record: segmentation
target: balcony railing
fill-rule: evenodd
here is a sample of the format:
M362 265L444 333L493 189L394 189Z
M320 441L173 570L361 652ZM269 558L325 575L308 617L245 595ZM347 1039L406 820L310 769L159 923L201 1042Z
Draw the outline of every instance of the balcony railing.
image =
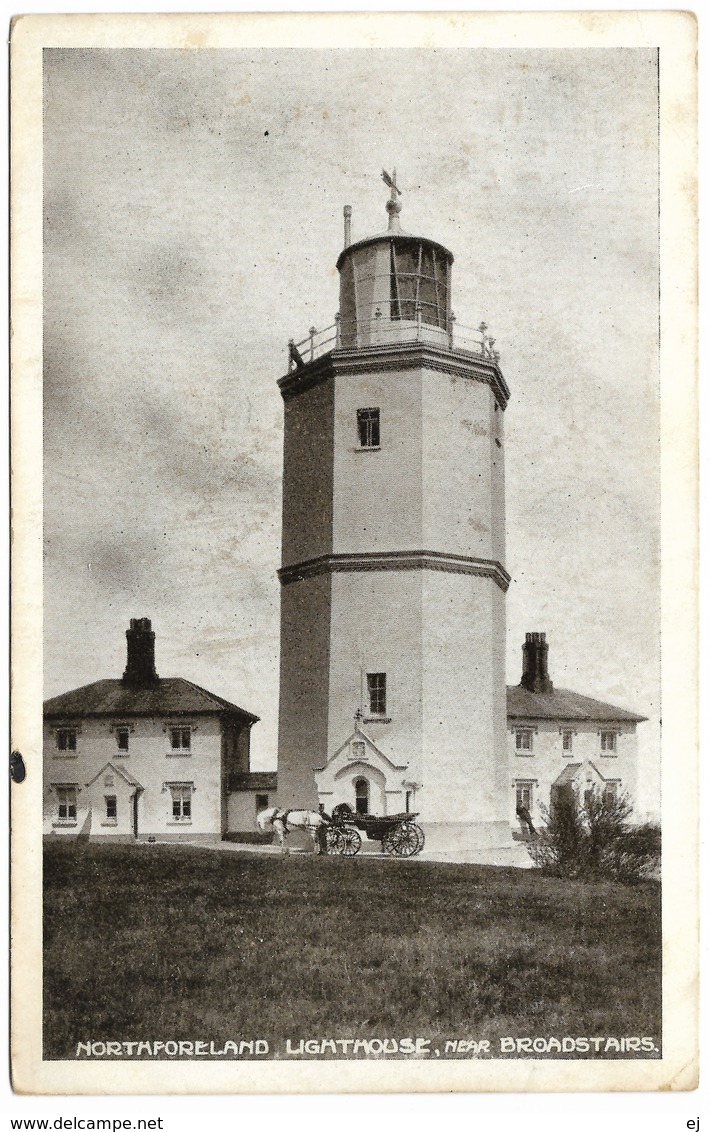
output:
M454 314L450 315L447 328L421 319L421 304L416 304L415 317L411 319L385 317L379 306L370 320L343 320L338 313L333 324L323 329L311 327L307 337L298 342L292 339L288 342L288 368L290 372L334 350L351 350L416 341L426 342L453 351L467 352L498 364L500 353L494 349L495 339L487 334L487 324L483 321L476 329L457 324Z

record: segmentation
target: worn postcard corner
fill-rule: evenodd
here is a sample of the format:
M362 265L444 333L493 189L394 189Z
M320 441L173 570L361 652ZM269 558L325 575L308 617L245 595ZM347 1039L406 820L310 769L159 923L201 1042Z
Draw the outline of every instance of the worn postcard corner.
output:
M679 1090L696 1088L698 1004L696 22L689 12L19 16L12 21L13 942L12 1055L14 1089L37 1094Z

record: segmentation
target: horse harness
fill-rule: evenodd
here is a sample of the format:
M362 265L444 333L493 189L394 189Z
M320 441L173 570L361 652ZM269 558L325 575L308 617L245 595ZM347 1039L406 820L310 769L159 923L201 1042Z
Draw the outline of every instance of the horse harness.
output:
M277 811L272 820L272 825L278 820L283 826L284 832L287 836L289 832L287 825L289 816L292 811L291 809L284 811Z

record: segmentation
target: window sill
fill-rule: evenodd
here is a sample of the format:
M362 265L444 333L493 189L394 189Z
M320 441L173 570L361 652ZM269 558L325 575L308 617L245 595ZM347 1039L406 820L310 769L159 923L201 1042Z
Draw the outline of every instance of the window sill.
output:
M170 750L172 751L168 751L166 757L171 758L189 758L192 754L192 750L180 751L174 751Z
M117 827L117 821L106 821L100 823L101 827L113 827L113 828Z
M392 721L391 717L383 715L374 715L370 716L363 717L363 722L367 724L374 723L389 723Z
M52 822L52 828L77 828L78 822L73 820L65 821L60 820Z
M66 752L54 751L54 758L65 759L72 759L77 757L77 752Z
M180 827L189 826L192 824L191 820L187 820L179 821L173 820L166 823L169 826L182 826Z
M516 757L523 758L530 758L534 757L534 751L516 750Z
M359 446L352 449L353 452L373 452L382 450L380 445L372 446Z
M616 752L600 752L600 758L616 758L618 753Z

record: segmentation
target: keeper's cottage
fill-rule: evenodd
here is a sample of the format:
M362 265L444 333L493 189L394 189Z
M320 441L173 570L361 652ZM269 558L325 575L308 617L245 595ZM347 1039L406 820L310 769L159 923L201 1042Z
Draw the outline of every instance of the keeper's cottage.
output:
M243 810L250 788L261 785L255 808L270 804L264 782L251 782L262 777L249 774L250 730L259 718L184 678L159 678L155 666L155 635L147 618L132 619L127 633L127 665L121 679L103 679L47 700L44 705L44 833L128 841L138 839L176 840L187 839L220 840L228 831L244 827Z

